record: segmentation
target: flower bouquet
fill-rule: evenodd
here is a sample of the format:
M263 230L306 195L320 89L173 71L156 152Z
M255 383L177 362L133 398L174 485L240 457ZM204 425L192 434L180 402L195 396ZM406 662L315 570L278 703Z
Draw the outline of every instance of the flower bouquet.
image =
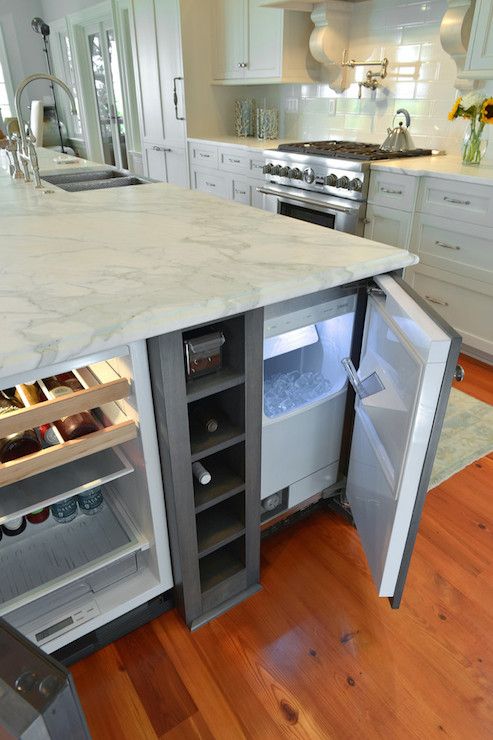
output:
M487 147L487 141L482 140L482 136L485 125L493 123L493 98L485 98L477 91L471 91L462 97L458 97L448 115L449 120L453 120L460 117L469 120L470 124L464 139L463 152L463 164L470 165L479 165Z

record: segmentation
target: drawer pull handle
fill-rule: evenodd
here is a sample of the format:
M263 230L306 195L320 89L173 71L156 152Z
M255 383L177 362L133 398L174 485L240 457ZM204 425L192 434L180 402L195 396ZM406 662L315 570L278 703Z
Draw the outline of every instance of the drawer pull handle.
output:
M207 153L199 152L199 156L203 158L210 158L211 156L211 155Z
M436 240L435 245L446 249L459 251L461 248L460 246L450 245L446 243Z
M444 196L443 199L444 201L449 202L453 204L463 205L467 206L471 205L471 201L467 200L462 200L454 198L452 198L448 196Z
M162 147L155 145L152 148L153 151L170 152L173 150L170 148Z
M442 300L433 297L428 295L425 295L425 297L429 302L434 304L439 305L446 307L450 304Z
M209 187L215 188L217 184L206 181L205 185L206 184Z
M235 189L235 194L246 195L246 191Z
M390 194L402 195L403 193L403 191L384 187L381 187L380 190L385 193Z
M240 164L240 160L239 159L231 158L232 157L228 158L229 162L232 163L236 164Z

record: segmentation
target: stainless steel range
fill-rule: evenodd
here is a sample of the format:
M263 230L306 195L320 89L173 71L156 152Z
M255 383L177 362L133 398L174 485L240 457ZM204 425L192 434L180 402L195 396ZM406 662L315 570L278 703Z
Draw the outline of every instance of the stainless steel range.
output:
M432 150L418 149L400 152L382 151L377 144L340 141L313 142L282 144L275 150L265 150L266 163L263 169L267 184L257 190L264 194L267 208L278 213L338 230L362 236L364 230L371 161L430 155Z

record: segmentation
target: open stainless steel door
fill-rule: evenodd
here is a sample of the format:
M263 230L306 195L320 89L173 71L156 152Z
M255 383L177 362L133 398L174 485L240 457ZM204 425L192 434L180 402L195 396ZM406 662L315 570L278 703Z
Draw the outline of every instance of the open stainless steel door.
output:
M70 673L60 664L23 636L0 618L0 738L21 738L41 740L89 740L90 736Z
M349 464L346 494L379 595L390 597L393 608L399 606L424 502L461 344L460 336L420 299L402 280L386 275L374 278L378 288L370 289L359 369L357 373L349 360L345 361L347 372L356 392L354 425Z

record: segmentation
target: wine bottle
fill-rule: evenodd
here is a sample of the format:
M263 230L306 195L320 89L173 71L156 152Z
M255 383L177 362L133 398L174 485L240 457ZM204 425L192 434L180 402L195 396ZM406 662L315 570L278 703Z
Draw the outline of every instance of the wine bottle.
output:
M0 439L0 462L4 463L41 450L41 444L34 430L29 429L22 432L11 434L4 438ZM0 395L0 416L9 414L17 410L22 407L14 398L8 399L3 395Z
M100 428L100 424L89 411L84 411L63 418L54 422L54 424L65 441L74 439L96 431ZM80 389L76 384L81 387L76 378L61 381L55 376L44 380L44 382L52 398L58 398L65 395L69 395Z
M206 485L210 483L212 479L211 473L199 462L194 462L192 465L192 472L195 477L202 485Z
M212 413L210 409L206 406L201 405L192 409L191 414L191 423L192 429L195 434L212 434L218 431L220 424L220 415L216 413Z

